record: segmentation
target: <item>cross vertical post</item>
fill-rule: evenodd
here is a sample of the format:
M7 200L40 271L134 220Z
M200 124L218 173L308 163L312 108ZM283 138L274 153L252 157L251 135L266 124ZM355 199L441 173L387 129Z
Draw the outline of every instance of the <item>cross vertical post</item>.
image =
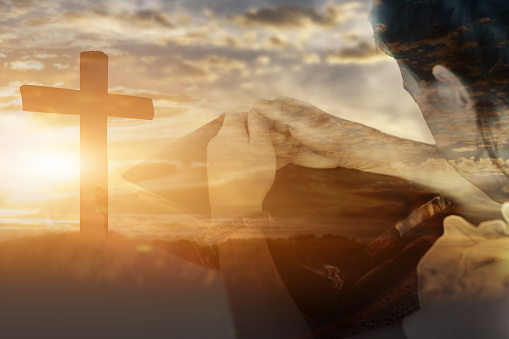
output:
M106 233L108 228L108 169L107 146L107 115L99 113L91 107L94 111L83 112L80 116L80 232L87 236L96 237ZM86 101L101 100L108 95L108 58L106 54L99 52L90 52L80 54L80 89L86 97L91 97Z
M108 229L108 169L107 146L107 116L152 120L154 115L152 99L147 98L113 94L108 93L108 56L102 52L94 51L80 53L80 90L75 90L25 85L20 88L24 111L79 115L80 119L80 231L82 235L93 238L104 238Z

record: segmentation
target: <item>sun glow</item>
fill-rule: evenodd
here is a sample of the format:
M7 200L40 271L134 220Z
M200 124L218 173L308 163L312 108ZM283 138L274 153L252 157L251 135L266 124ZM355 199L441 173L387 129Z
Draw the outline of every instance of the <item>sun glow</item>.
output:
M17 183L14 193L39 193L42 191L68 189L72 186L79 186L79 153L73 154L64 151L48 150L40 150L25 150L18 155L18 161L15 167L17 172L11 172Z
M38 154L27 157L27 168L36 168L39 176L56 183L70 179L79 177L79 159L77 155L66 154L62 152L49 152L46 154Z
M4 136L5 147L0 147L0 154L4 160L0 167L0 192L10 199L33 196L49 193L61 193L79 189L80 162L79 157L79 141L77 137L68 138L58 137L60 130L56 129L51 133L34 127L27 122L22 130L28 130L28 134L23 134L18 131L10 131L9 135ZM51 135L57 140L52 142ZM9 147L9 145L16 145L16 147Z

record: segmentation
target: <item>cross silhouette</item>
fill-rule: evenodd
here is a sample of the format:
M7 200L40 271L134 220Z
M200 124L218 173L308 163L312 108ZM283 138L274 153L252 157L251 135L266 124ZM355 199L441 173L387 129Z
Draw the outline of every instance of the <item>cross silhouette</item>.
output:
M24 111L79 115L80 119L80 230L81 234L92 237L104 237L108 229L108 171L107 148L107 116L152 120L154 115L152 99L108 93L108 56L102 52L96 51L89 51L80 53L80 90L74 90L37 86L24 85L20 87Z

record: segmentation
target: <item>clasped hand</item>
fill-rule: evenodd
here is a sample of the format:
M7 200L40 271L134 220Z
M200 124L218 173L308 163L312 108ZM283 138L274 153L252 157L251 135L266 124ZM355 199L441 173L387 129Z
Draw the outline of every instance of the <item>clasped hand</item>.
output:
M265 196L272 186L275 177L276 165L275 151L269 136L270 132L270 124L268 120L256 112L230 114L225 115L223 126L215 137L209 142L207 150L207 167L212 218L228 218L262 210L262 203Z
M226 114L222 128L208 145L208 167L209 195L213 217L228 217L261 210L263 199L273 184L276 170L290 163L311 168L332 168L341 167L383 174L391 172L390 163L405 156L398 151L398 138L386 135L375 129L331 115L306 102L284 97L273 100L258 100L249 113Z
M353 143L346 140L338 140L336 136L341 124L343 129L348 122L328 114L307 103L289 98L279 98L271 101L257 101L249 113L229 113L225 115L223 125L219 132L209 143L207 151L208 161L207 165L209 186L209 196L213 218L224 218L241 215L250 212L261 211L263 199L273 184L276 170L290 163L315 168L333 168L338 166L362 168L362 164L352 163L352 156L347 156L348 145Z

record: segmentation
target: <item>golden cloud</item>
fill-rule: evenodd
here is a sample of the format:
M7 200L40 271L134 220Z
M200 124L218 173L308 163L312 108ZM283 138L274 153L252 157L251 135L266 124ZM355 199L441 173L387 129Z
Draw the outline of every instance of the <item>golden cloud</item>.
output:
M10 69L20 71L40 71L45 68L45 66L42 62L35 60L19 60L15 61L11 61L8 65Z
M318 54L314 53L308 53L303 55L303 59L304 63L309 64L320 64L321 62L321 58Z
M228 58L216 55L207 55L205 58L196 60L183 60L180 64L167 66L164 70L166 73L170 73L174 79L178 79L182 81L197 81L212 82L218 79L220 75L234 71L239 71L242 76L247 76L250 72L245 62L236 59Z

